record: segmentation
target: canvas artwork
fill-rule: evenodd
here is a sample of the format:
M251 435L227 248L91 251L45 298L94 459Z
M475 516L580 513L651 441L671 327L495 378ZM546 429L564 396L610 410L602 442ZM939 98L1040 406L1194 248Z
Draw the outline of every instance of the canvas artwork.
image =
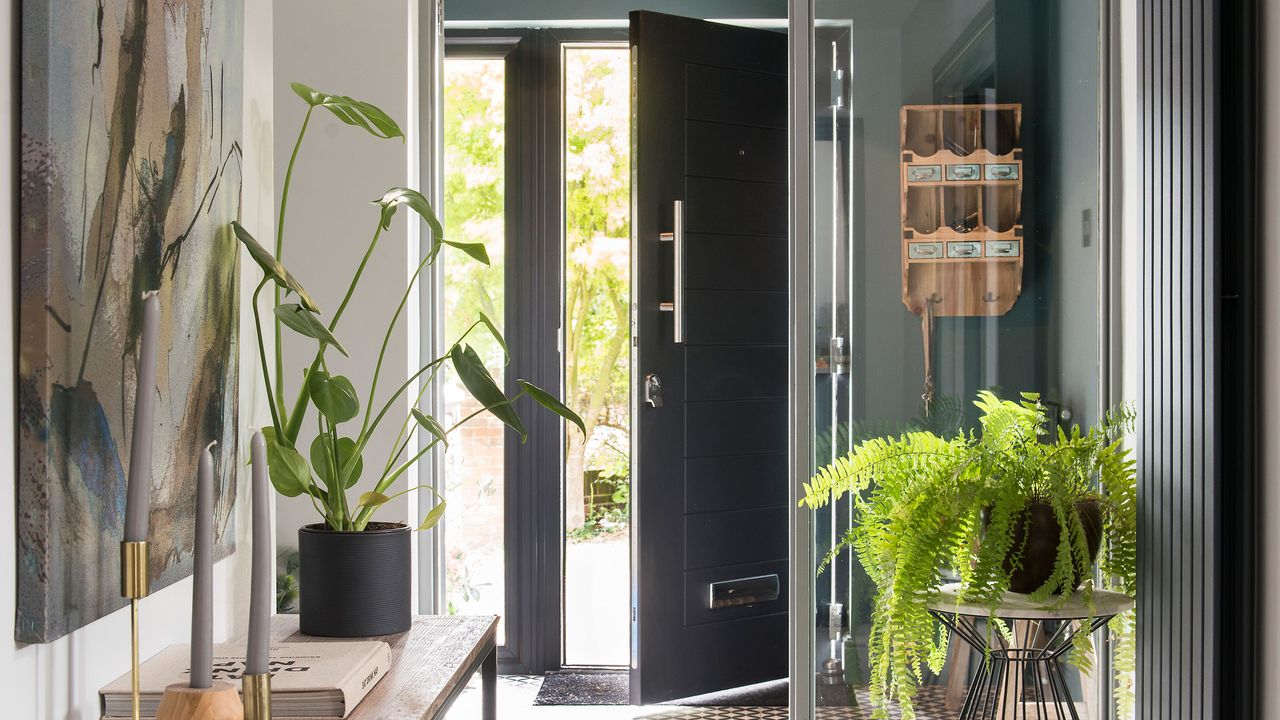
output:
M241 185L242 0L36 0L22 3L21 237L18 296L20 332L18 375L18 607L15 635L22 642L48 642L121 607L119 564L136 374L142 292L158 288L162 314L157 371L155 444L151 468L150 567L153 592L191 573L197 456L201 447L214 440L217 483L216 533L219 558L234 550L239 296L238 248L228 224L238 217Z

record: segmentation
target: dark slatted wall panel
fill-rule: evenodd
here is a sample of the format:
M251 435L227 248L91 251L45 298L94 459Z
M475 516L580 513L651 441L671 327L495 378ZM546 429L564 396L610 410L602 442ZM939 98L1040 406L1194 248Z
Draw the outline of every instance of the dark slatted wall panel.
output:
M1139 306L1127 309L1140 327L1139 511L1137 713L1144 720L1260 717L1256 702L1256 597L1257 377L1256 328L1258 245L1256 230L1257 56L1257 2L1251 0L1141 0L1138 9L1138 139L1141 218L1140 248L1142 257Z
M1138 717L1146 720L1216 717L1219 678L1217 638L1220 614L1215 592L1220 572L1217 541L1219 440L1214 421L1217 368L1214 351L1219 326L1216 221L1218 120L1216 110L1216 4L1211 0L1144 0L1139 8L1139 131L1142 210L1141 306L1134 309L1141 327L1138 453L1140 466L1138 655L1137 659Z

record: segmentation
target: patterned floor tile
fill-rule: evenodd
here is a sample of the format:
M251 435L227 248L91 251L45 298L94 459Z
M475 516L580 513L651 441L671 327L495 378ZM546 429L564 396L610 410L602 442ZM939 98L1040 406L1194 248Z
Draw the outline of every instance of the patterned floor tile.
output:
M645 707L605 706L551 707L532 704L542 681L542 676L506 675L500 677L498 689L498 716L500 720L611 720L788 720L787 709L782 707L681 707L663 706ZM918 720L953 720L957 714L944 710L944 687L924 687L917 698L916 707ZM818 709L818 720L869 720L871 712L866 690L861 688L857 693L859 707L822 707ZM479 678L475 677L447 715L450 720L471 720L479 715ZM900 714L895 708L890 713L891 720L899 720Z

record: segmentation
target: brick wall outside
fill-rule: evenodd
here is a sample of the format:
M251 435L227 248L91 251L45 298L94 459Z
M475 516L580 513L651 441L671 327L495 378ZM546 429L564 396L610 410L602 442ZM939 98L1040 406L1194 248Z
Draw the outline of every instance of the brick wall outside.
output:
M445 542L446 546L447 597L451 605L460 613L484 613L503 614L503 487L503 447L504 425L490 414L484 413L474 418L450 435L450 445L445 455L446 477L444 494L448 502ZM462 397L450 397L448 417L444 418L446 426L479 409L481 404L462 392Z

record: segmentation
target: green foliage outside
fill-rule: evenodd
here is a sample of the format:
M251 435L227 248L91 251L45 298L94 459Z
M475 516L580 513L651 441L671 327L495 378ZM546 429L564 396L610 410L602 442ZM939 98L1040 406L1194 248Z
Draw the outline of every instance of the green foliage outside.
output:
M566 524L570 534L609 535L627 527L630 474L629 360L630 244L630 53L624 48L572 48L565 53L565 224L567 260L565 270L565 393L587 423L586 441L566 446L567 499ZM613 485L612 503L596 507L583 496L584 479L595 471Z
M630 180L629 61L626 49L571 48L565 54L565 154L564 395L585 421L585 441L572 438L566 446L566 522L571 538L612 534L626 527L629 469L629 311ZM501 325L504 305L504 144L503 70L501 61L451 61L445 89L446 201L444 223L450 237L466 243L484 243L490 254L489 269L462 263L448 265L446 273L446 328L461 328L480 312ZM616 484L621 502L588 510L583 484L592 470ZM502 369L502 351L496 344L479 339L471 342L496 377Z
M290 547L284 547L277 555L276 567L277 571L276 581L277 614L298 614L298 602L300 590L299 579L300 557L297 549Z
M505 141L503 60L450 60L444 91L445 200L442 220L449 236L461 242L485 244L491 262L488 267L445 259L445 295L446 333L465 327L480 312L492 319L500 330L505 330L504 161ZM490 337L478 337L472 343L488 368L500 379L503 362L503 349Z

